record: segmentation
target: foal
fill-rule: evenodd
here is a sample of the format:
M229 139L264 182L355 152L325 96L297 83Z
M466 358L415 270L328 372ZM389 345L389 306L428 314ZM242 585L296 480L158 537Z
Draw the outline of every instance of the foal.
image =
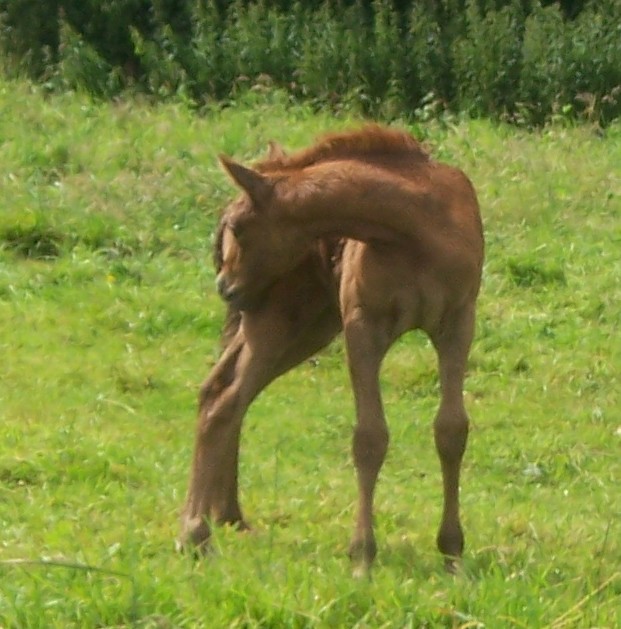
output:
M441 398L433 432L443 474L444 505L437 543L449 571L463 552L464 541L459 514L459 473L468 433L468 420L463 401L463 385L467 358L473 334L476 301L481 279L484 245L478 203L471 183L460 170L434 161L409 134L372 125L355 132L328 136L308 149L288 156L273 143L268 158L250 168L221 155L221 163L242 193L225 210L219 229L215 256L218 291L229 307L223 336L224 352L200 390L197 432L189 489L182 520L182 543L203 549L210 536L209 522L234 524L246 528L238 501L238 454L242 420L252 400L274 379L322 348L343 329L356 409L353 452L359 487L358 511L350 552L356 573L365 573L377 552L373 528L373 494L389 441L379 386L380 363L391 345L405 331L422 328L429 336L438 355Z

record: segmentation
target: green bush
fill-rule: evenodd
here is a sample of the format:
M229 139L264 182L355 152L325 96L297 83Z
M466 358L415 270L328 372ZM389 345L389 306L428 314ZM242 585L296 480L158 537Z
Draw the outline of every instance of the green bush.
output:
M305 29L298 43L300 54L296 76L299 81L301 93L306 97L328 103L338 101L352 89L352 76L358 71L361 75L353 80L362 86L365 74L359 48L355 46L353 39L361 40L368 46L368 37L363 24L356 22L348 24L345 19L339 19L334 6L326 1L316 12L306 13L305 20ZM347 18L351 18L351 11L345 14Z
M579 113L588 119L605 123L621 114L621 103L619 99L621 87L621 5L613 0L603 0L590 6L574 21L567 25L558 6L542 7L538 4L527 18L523 48L523 66L520 78L520 100L523 108L527 110L526 116L532 123L543 123L550 115Z
M562 15L556 6L544 8L537 6L527 19L523 46L522 69L520 80L520 102L523 114L535 123L542 123L560 100L565 99L562 76L565 60L565 45L566 39L563 33Z
M435 15L422 4L414 4L409 17L408 33L406 39L407 55L406 64L407 88L404 95L406 104L411 108L416 108L427 99L436 98L447 104L452 102L454 97L454 83L453 66L447 42L451 39L443 31L442 27Z
M287 90L293 98L308 99L320 106L359 108L363 113L380 117L416 115L448 109L538 125L560 113L605 123L621 114L621 3L616 0L567 1L543 5L537 0L326 0L319 2L188 0L63 0L0 0L0 47L5 71L29 74L59 89L82 89L101 97L110 97L130 88L161 98L180 97L200 107L204 103L238 98L239 92L258 84Z
M587 7L574 22L571 29L565 31L566 36L564 74L562 78L568 96L573 97L573 104L587 117L605 120L621 113L621 37L621 4L616 0L602 0Z
M3 61L6 69L16 72L23 72L32 77L41 78L46 72L57 60L60 38L58 17L59 11L57 0L37 3L32 0L1 0L0 5L0 49L3 54Z
M478 115L513 114L518 100L519 84L522 66L522 48L525 26L525 17L520 1L516 0L498 11L490 11L485 14L481 14L476 0L469 0L466 11L467 25L465 33L456 40L454 48L454 66L458 97L458 108Z

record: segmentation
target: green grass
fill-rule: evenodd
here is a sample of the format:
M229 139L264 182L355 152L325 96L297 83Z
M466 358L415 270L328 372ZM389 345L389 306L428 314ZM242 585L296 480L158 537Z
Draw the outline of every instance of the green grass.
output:
M340 342L278 381L254 404L244 429L241 466L242 503L255 532L215 531L214 554L197 563L173 551L191 456L196 394L201 380L217 357L217 338L224 311L213 290L211 239L218 212L232 192L215 159L222 150L244 160L260 155L271 137L298 148L322 132L359 123L354 114L335 117L288 105L280 94L255 95L230 108L196 117L181 106L123 102L99 105L77 95L49 96L22 83L0 83L0 352L0 627L8 627L485 627L614 628L621 623L621 403L618 384L621 371L621 126L611 126L603 136L588 127L551 127L534 134L484 122L448 120L417 129L440 157L467 170L480 193L488 244L484 286L466 393L473 427L463 478L463 511L467 542L463 578L445 576L433 543L440 510L440 480L430 424L438 401L435 359L427 340L415 333L402 338L386 359L383 380L392 441L377 493L378 560L370 582L351 580L346 550L353 521L355 482L349 451L353 408Z

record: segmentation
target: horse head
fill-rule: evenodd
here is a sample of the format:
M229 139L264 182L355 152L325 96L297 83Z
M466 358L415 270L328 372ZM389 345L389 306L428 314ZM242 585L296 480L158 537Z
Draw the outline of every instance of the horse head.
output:
M267 292L274 282L296 266L309 249L302 232L291 219L286 221L285 200L279 192L279 183L283 182L285 175L266 174L240 164L221 154L220 162L233 181L241 190L241 194L227 206L223 214L220 238L219 266L216 284L221 297L239 310L253 310L260 306ZM276 148L270 146L271 154Z

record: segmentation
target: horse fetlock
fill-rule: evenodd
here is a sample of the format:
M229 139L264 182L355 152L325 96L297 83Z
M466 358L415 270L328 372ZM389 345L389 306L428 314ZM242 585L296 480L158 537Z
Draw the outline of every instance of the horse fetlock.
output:
M445 557L448 562L452 558L458 558L462 556L465 545L463 531L458 521L454 523L443 523L440 528L437 538L437 545L439 550Z
M368 578L371 576L371 567L370 563L366 562L361 562L357 563L352 563L352 577L358 580Z
M447 573L454 576L464 576L463 565L461 556L452 556L444 555L444 568Z
M178 543L178 549L184 552L191 552L197 554L205 554L209 548L209 541L211 534L211 530L204 517L200 516L183 516L181 527L181 532Z
M373 535L362 538L354 538L351 543L349 549L348 554L352 563L353 575L356 577L362 577L367 575L374 560L377 553L377 544Z

